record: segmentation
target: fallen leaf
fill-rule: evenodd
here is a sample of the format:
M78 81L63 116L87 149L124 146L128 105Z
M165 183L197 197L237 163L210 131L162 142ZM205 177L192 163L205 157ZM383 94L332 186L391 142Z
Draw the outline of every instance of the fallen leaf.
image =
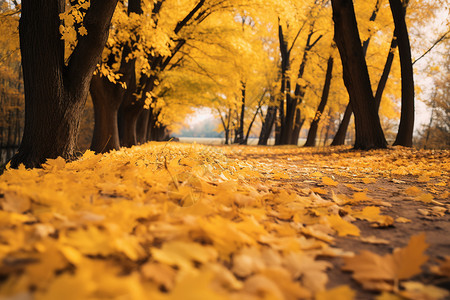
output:
M360 231L358 227L344 220L338 215L332 215L327 217L327 220L332 228L337 231L339 236L345 236L349 235L358 236L360 235Z
M354 299L357 293L353 290L347 285L342 285L326 291L324 291L318 292L316 295L315 300L350 300Z
M322 176L322 183L325 185L333 186L337 186L338 184L339 183L335 181L329 177L324 176L323 178Z
M376 287L376 284L381 284L382 288L389 281L391 285L398 280L407 279L421 272L421 266L429 259L423 253L428 246L425 242L425 234L412 236L408 244L405 248L398 248L394 250L393 254L387 254L383 256L364 250L354 257L344 258L345 265L342 268L343 270L352 271L353 273L352 277L367 287Z
M449 291L432 285L426 285L419 282L410 281L408 282L403 282L402 285L405 290L400 292L400 294L408 299L426 299L432 300L449 299L446 297L450 296Z

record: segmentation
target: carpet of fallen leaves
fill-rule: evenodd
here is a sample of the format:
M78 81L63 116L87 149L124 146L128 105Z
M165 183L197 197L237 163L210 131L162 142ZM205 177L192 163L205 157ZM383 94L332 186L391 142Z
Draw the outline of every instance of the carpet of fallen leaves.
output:
M0 299L7 299L244 299L448 299L450 280L450 164L448 151L429 151L400 148L363 152L351 151L347 148L249 147L240 146L218 147L173 143L152 143L99 156L88 151L77 161L67 163L61 158L48 161L42 169L7 169L0 178Z

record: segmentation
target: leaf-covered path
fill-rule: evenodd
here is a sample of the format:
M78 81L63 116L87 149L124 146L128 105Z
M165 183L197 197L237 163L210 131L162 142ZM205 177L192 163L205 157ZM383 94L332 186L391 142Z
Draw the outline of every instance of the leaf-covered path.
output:
M0 272L1 278L0 295L17 299L354 299L404 299L444 299L449 296L450 264L450 208L449 194L450 164L448 151L420 151L402 148L357 153L346 148L251 147L235 146L216 148L198 145L152 143L103 155L88 152L79 160L68 164L61 159L51 160L41 169L7 170L0 178Z

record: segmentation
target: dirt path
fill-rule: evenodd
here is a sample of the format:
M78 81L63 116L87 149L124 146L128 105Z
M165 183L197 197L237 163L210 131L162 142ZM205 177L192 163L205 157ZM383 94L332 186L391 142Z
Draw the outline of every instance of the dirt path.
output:
M414 278L423 283L432 284L450 290L450 280L443 280L430 272L429 267L450 254L450 190L449 171L450 158L448 152L430 151L422 151L394 148L383 151L357 152L344 148L305 149L294 147L275 147L275 151L268 152L259 147L234 147L230 149L224 148L225 153L229 157L248 161L263 168L269 166L289 174L290 179L279 179L276 185L281 189L295 190L301 194L308 194L312 190L325 190L318 195L326 200L332 200L334 194L340 194L352 198L355 192L365 192L369 200L356 204L351 204L353 209L363 208L372 202L380 207L382 214L390 216L394 219L401 217L410 220L406 223L396 222L392 226L380 227L373 227L369 222L357 220L353 223L361 229L361 236L373 236L388 241L384 244L378 244L363 242L359 238L349 237L337 237L335 245L340 248L357 253L365 249L381 255L392 253L395 248L405 247L410 237L421 232L426 233L426 242L430 245L426 253L430 258L422 274ZM358 291L357 299L370 299L379 293L365 291L351 278L351 274L340 270L342 259L331 259L336 267L327 273L330 277L328 288L346 284ZM336 186L328 186L319 179L325 176L331 178L339 184ZM423 194L432 195L425 199L431 202L416 201Z

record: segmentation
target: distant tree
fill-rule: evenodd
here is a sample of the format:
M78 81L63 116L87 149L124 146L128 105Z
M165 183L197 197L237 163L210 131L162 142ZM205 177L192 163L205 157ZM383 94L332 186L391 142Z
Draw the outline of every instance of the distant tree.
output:
M430 120L428 124L424 125L419 133L418 146L424 148L437 148L450 149L450 55L448 55L449 45L445 49L447 54L444 58L444 62L441 68L436 67L436 71L439 75L434 81L434 86L431 98L426 103L431 109Z
M315 117L311 123L308 133L306 142L304 146L311 147L316 146L316 140L318 125L327 103L331 82L332 76L333 62L333 58L334 57L330 56L327 63L327 67L326 76L323 89L321 100L318 107L316 111Z
M110 22L118 0L93 0L89 2L82 0L72 3L85 14L75 34L77 42L70 56L65 61L65 43L61 38L60 27L63 23L60 18L60 14L64 13L66 6L66 0L22 0L21 18L19 25L19 30L25 93L25 124L23 138L17 154L11 159L11 167L17 167L23 163L27 167L37 167L44 163L47 158L55 158L59 156L68 159L73 158L80 119L88 93L91 79L95 67L99 61L107 38ZM67 25L69 19L65 19Z

